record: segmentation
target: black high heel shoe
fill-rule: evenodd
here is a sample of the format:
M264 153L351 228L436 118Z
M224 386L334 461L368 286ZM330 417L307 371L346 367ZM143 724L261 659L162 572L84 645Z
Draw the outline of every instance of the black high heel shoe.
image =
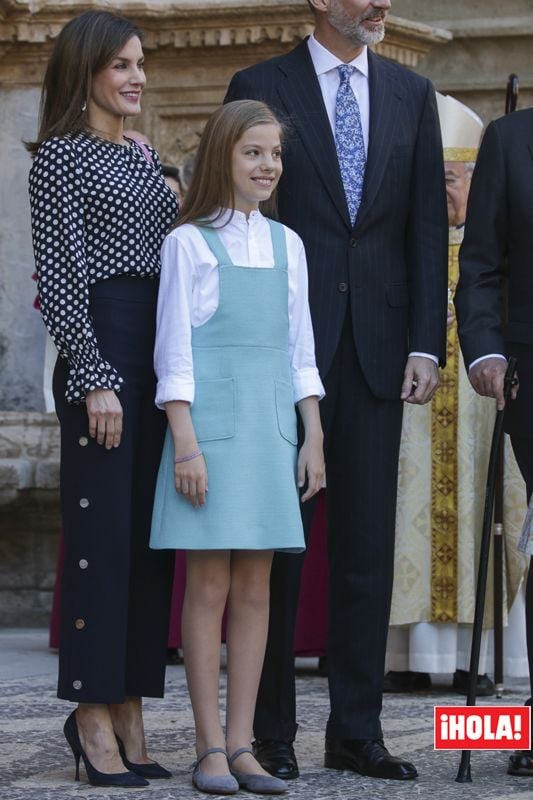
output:
M92 786L108 786L135 787L148 786L150 782L130 771L122 773L103 773L94 768L82 747L79 736L75 709L67 719L64 726L64 734L66 739L72 750L75 759L76 767L75 780L79 781L79 768L80 756L83 760L89 782Z
M123 742L115 733L117 741L120 755L127 769L136 774L145 778L157 779L168 778L172 777L172 773L156 762L145 764L139 764L131 762L127 759Z

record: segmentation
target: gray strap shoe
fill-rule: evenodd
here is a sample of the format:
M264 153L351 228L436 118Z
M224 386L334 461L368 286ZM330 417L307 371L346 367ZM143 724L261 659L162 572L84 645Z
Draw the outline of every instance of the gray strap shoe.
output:
M241 755L245 753L249 753L255 757L251 748L247 747L241 747L228 758L231 773L237 781L240 788L253 793L269 795L275 795L284 793L288 790L288 786L286 782L274 776L254 773L244 773L238 772L232 769L233 762Z
M218 795L228 795L237 793L239 789L239 785L235 777L231 774L221 775L208 775L200 769L200 765L203 759L209 755L215 753L222 753L227 757L227 753L223 748L215 747L207 750L199 757L194 766L192 777L192 785L201 792Z

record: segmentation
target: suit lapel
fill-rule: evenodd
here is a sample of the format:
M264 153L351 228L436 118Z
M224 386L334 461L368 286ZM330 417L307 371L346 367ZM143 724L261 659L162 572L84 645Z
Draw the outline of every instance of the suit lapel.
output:
M369 50L368 54L369 66L369 91L370 103L369 144L362 202L357 216L356 229L362 224L372 207L381 183L394 141L394 133L402 94L395 77L385 61L378 57Z
M278 64L281 76L277 89L283 106L302 141L324 184L333 202L349 229L351 224L339 167L334 138L324 105L320 88L305 39ZM370 104L369 145L362 202L357 217L356 228L360 227L371 209L379 189L394 142L394 132L402 96L402 92L394 74L385 61L369 51L369 86Z
M307 45L306 39L282 60L279 66L282 77L278 84L277 88L282 104L286 110L291 124L295 127L333 202L349 228L351 228L348 209L339 168L334 138L324 104L320 88Z

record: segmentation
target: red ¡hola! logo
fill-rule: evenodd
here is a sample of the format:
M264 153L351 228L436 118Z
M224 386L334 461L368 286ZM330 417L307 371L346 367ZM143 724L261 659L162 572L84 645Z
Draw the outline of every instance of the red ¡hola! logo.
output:
M439 750L529 750L531 746L531 706L435 706L434 711L434 749Z

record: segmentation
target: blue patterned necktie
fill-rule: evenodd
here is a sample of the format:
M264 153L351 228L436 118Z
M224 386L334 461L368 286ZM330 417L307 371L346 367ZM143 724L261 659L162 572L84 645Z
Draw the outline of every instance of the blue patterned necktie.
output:
M351 220L354 224L362 198L366 158L360 111L358 103L350 84L350 78L355 68L350 65L345 64L337 66L340 76L340 82L336 97L335 116L335 135L336 147L341 175Z

